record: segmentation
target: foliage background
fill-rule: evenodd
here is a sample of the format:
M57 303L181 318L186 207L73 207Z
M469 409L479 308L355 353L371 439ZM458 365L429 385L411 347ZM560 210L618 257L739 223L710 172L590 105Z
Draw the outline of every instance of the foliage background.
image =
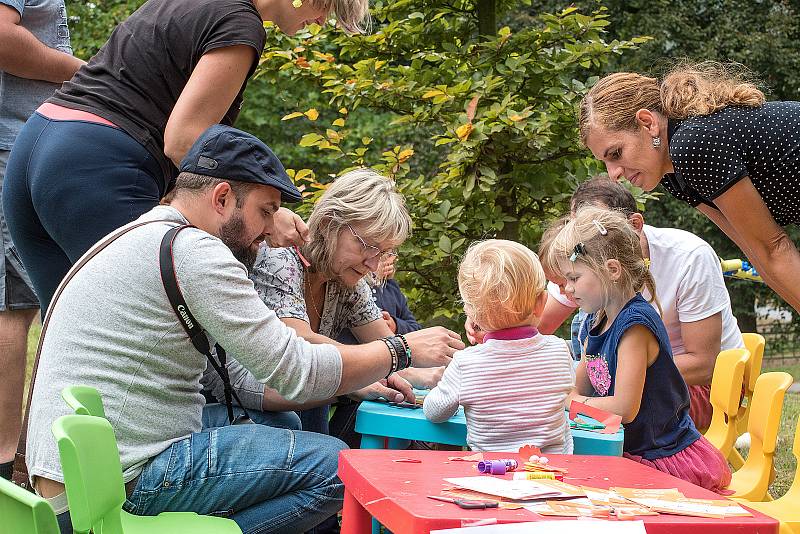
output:
M563 142L568 151L576 151L547 169L529 169L512 180L513 187L505 189L507 172L499 158L489 160L500 182L488 183L490 200L458 198L453 189L442 187L439 167L452 145L434 146L448 120L453 127L465 114L466 98L454 100L441 121L395 124L399 110L362 101L358 107L344 106L346 98L332 103L319 78L308 72L274 70L275 59L265 55L264 68L248 87L239 126L258 135L274 148L289 168L315 170L304 177L310 193L357 160L345 154L362 147L361 138L372 138L365 155L368 164L390 166L383 153L398 147L415 150L395 176L407 196L417 222L416 235L403 249L400 280L409 295L412 308L423 321L458 325L458 307L454 281L457 260L469 240L496 235L515 237L535 248L540 229L540 221L556 213L578 179L600 169L572 141L565 121L553 143ZM563 72L562 87L568 87L573 78L583 85L592 77L619 69L658 74L677 58L731 60L747 64L765 83L773 99L800 99L800 55L796 44L800 35L800 1L687 0L680 2L661 0L591 0L571 3L585 16L605 6L610 24L596 38L608 43L646 35L653 39L621 54L608 52L589 65ZM449 0L399 0L390 4L375 3L376 26L370 37L349 48L340 34L313 44L319 52L336 54L337 63L352 64L371 55L385 59L393 67L410 63L411 55L422 50L464 58L479 40L479 7L486 11L486 0L469 1ZM75 54L88 59L107 38L114 26L143 2L139 0L76 0L67 2ZM743 256L706 218L664 194L655 202L647 202L646 218L651 224L688 229L708 240L723 258ZM496 4L497 27L508 26L513 36L545 28L541 13L556 13L568 6L567 2L502 0ZM730 287L736 314L746 331L755 329L754 301L775 299L769 290L756 284L733 281ZM345 118L341 143L344 152L297 144L309 132L325 133L332 121ZM526 175L533 186L522 193L540 195L531 213L515 213L507 199L517 201ZM288 50L310 34L293 41L271 31L269 50ZM281 121L286 114L315 108L321 116L313 122L305 118ZM556 115L564 121L581 88L573 89ZM435 61L421 65L422 72L436 71L426 83L435 85L443 71ZM537 98L556 100L563 95L527 95L528 104L541 105ZM383 48L373 37L391 33L394 44ZM426 108L430 99L418 98L419 108ZM480 99L477 114L482 113L488 100ZM455 182L466 185L467 173L462 173ZM339 116L339 107L348 107L348 116ZM442 247L441 236L447 236L451 245ZM439 25L430 20L439 13ZM467 232L454 227L467 224Z

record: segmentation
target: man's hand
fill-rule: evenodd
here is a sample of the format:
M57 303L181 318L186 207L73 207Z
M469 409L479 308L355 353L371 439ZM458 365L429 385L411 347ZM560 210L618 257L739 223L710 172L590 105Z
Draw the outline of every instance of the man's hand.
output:
M268 235L268 242L271 247L280 247L301 246L309 241L309 233L308 228L304 221L297 214L286 208L282 207L273 215L273 227Z
M397 326L395 321L393 317L386 311L382 309L382 316L387 325L392 332L396 334L397 332Z
M413 365L417 367L436 367L448 364L457 350L463 350L465 346L458 334L439 326L407 333L404 335L410 346L412 353Z
M399 403L405 401L413 403L415 398L411 385L396 373L392 373L388 379L383 379L368 386L352 393L348 396L356 400L372 400L380 398L386 399L387 401Z
M478 326L474 324L470 318L467 318L465 322L465 329L467 338L472 345L479 344L483 342L484 332L480 330Z

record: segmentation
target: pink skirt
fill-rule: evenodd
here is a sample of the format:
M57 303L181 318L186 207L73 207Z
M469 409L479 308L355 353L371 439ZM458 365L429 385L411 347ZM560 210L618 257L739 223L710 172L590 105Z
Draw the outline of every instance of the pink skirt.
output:
M689 416L693 421L696 428L702 432L706 430L709 426L711 421L713 409L710 402L710 385L694 385L688 387L690 398L690 403Z
M731 472L726 460L719 451L702 436L698 440L685 449L671 456L653 460L648 460L638 456L624 453L625 457L722 495L731 495L733 491L724 489L731 483Z

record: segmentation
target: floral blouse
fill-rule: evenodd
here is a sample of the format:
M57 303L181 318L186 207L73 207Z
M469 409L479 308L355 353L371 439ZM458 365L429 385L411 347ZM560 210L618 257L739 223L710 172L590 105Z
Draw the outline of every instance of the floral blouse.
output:
M310 323L304 297L305 273L302 262L295 248L272 248L262 245L250 276L261 299L280 318L295 318ZM335 281L328 281L324 301L318 333L332 339L336 338L342 330L360 326L383 318L380 310L372 299L372 292L366 280L362 279L351 289Z

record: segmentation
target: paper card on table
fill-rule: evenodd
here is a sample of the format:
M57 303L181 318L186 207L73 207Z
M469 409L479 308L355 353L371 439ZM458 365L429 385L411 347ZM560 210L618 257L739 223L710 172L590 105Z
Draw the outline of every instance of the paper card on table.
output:
M579 502L571 501L567 503L563 503L559 501L545 501L547 502L527 505L523 508L544 516L573 517L590 517L599 512L604 511L608 516L608 508L597 507L588 502Z
M665 500L672 500L685 499L685 495L675 488L635 488L613 487L610 489L626 499L639 498L649 498Z
M677 515L683 515L696 517L717 518L722 518L736 516L752 516L749 512L732 501L720 500L687 499L675 500L670 500L647 498L634 498L633 501L661 513Z
M626 503L630 504L631 502L617 492L610 489L609 490L589 487L585 486L581 486L581 489L593 504L622 504Z
M431 534L564 534L586 534L587 530L593 534L647 534L642 521L626 521L622 522L614 521L579 519L581 520L566 520L500 524L486 526L449 529L431 531Z
M445 481L459 487L488 494L512 499L523 500L531 499L559 497L561 492L550 487L540 484L541 481L521 480L510 480L492 477L482 476L474 477L446 478Z
M593 418L606 426L600 430L595 431L603 434L614 434L618 432L622 420L621 416L572 400L570 404L569 419L574 420L579 414L586 415Z
M585 496L585 493L582 488L571 484L556 480L539 479L535 481L542 486L548 487L558 492L563 495L567 495L579 497Z
M448 488L442 490L441 495L448 497L470 500L493 500L498 502L498 507L504 509L519 509L523 507L523 502L512 500L496 496L465 489L461 488Z
M598 504L586 498L567 501L547 501L543 503L530 504L523 506L528 510L546 516L583 517L606 517L611 518L625 515L629 517L636 516L651 516L660 514L643 506L629 502L625 504Z

